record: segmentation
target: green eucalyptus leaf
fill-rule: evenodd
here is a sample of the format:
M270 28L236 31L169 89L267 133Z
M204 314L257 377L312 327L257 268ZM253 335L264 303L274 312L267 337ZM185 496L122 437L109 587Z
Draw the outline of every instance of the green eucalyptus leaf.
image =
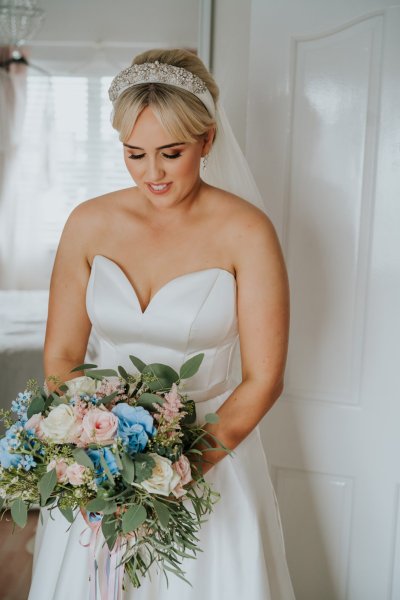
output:
M72 509L69 507L61 508L60 506L58 507L63 516L71 523L74 521L74 517Z
M92 461L86 452L81 448L75 448L72 452L74 458L76 462L83 466L87 467L93 470L94 469L94 465Z
M173 383L179 381L179 376L177 372L172 368L170 366L159 363L153 363L146 366L143 370L143 375L147 374L151 375L155 379L152 381L146 381L149 388L153 391L161 390L170 389Z
M219 415L218 415L215 413L207 413L204 418L206 422L211 424L218 423L219 421Z
M85 370L86 369L95 368L99 365L88 363L84 363L70 370L71 374L73 372Z
M38 483L38 488L40 493L41 499L41 506L45 506L49 498L55 487L57 482L56 470L57 469L53 468L42 476Z
M105 515L113 515L116 511L118 507L117 503L116 502L112 500L112 501L107 502L105 507L102 509L102 513Z
M11 515L14 521L19 527L24 528L27 522L27 506L25 502L20 498L16 498L13 502L11 506Z
M97 497L87 503L85 507L87 511L92 512L102 512L105 507L107 503L104 499L100 497Z
M153 458L147 454L138 453L134 456L135 470L135 482L140 483L146 479L150 478L152 474L155 463Z
M124 380L128 382L130 376L129 375L123 366L119 365L117 368L119 373Z
M113 476L106 461L102 452L100 451L99 457L100 459L100 463L106 475L110 482L113 486L115 485L115 481Z
M102 532L107 543L108 547L111 552L115 544L118 535L117 526L116 528L117 523L112 515L104 515L101 526Z
M113 369L98 369L96 370L91 370L85 371L85 375L94 379L102 379L103 377L114 376L118 376L118 372Z
M135 476L135 464L133 460L124 452L121 457L122 469L122 476L125 481L129 484L133 483Z
M141 373L146 366L146 365L142 360L137 357L133 356L134 355L129 355L129 357L131 361L140 373Z
M40 396L36 396L31 401L27 410L27 416L29 420L34 414L36 414L42 413L45 407L45 403L44 399Z
M56 396L52 403L53 408L54 407L58 406L62 404L68 404L68 400L66 398L62 397Z
M152 409L154 403L162 404L165 402L165 398L162 397L156 394L154 394L147 392L143 392L138 399L138 405L139 405L145 408Z
M59 386L58 387L60 391L66 392L70 389L68 387L65 383Z
M204 353L201 353L194 356L189 359L181 366L179 375L181 379L186 379L191 377L197 372L204 357Z
M170 511L167 506L163 503L155 499L154 498L153 505L154 503L154 508L157 516L163 529L167 529L169 522L171 514Z
M142 505L132 505L122 516L122 531L126 534L135 530L146 521L147 516L146 508Z
M116 391L98 400L98 403L101 404L106 404L109 402L118 395L118 393L120 392Z

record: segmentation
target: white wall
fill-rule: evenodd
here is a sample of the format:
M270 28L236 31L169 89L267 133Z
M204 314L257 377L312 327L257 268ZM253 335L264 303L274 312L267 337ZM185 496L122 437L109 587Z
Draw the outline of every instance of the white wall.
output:
M199 0L117 0L113 2L106 0L39 0L38 5L46 11L45 20L30 45L30 60L55 74L68 74L75 70L83 74L86 63L96 63L97 71L106 75L112 75L121 68L129 65L134 55L152 47L177 47L197 48Z
M212 70L221 91L221 98L234 131L242 150L245 150L246 127L246 110L248 83L249 61L249 39L251 4L251 0L214 0L214 21L212 63Z

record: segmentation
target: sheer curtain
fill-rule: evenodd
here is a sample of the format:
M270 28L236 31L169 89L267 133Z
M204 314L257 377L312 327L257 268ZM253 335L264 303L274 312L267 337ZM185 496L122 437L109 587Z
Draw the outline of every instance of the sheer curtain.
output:
M22 232L26 235L28 230L29 211L24 210L25 202L18 195L18 182L23 172L20 157L26 102L27 67L22 64L11 64L8 68L0 67L0 288L5 289L16 288L15 276L19 269L19 247ZM0 50L0 62L3 63L11 57L11 48L2 46Z
M63 227L73 207L87 199L133 184L123 162L121 145L110 123L111 106L106 92L112 77L106 73L116 68L100 59L97 52L95 59L66 68L53 62L50 67L54 75L45 76L30 66L24 74L24 86L20 85L18 102L14 92L7 103L1 101L2 111L0 127L2 171L7 173L1 189L0 212L0 258L0 290L48 290L55 253ZM6 71L0 81L0 94L6 96L17 85ZM15 118L9 118L12 111Z

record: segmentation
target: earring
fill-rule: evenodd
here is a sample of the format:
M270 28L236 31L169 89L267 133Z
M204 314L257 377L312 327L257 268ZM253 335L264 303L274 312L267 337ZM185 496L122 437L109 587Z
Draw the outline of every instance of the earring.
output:
M203 165L203 169L205 172L207 164L208 160L208 154L207 154L203 157L202 161Z

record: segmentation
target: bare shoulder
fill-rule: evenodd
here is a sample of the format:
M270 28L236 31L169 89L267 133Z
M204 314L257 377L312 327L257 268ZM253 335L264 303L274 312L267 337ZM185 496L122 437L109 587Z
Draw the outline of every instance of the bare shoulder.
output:
M274 225L268 215L250 202L232 193L215 188L213 202L215 211L221 224L223 223L222 233L231 251L236 270L249 261L258 260L266 253L280 253L280 245Z
M124 210L126 194L128 190L123 189L92 198L82 202L73 208L68 217L65 223L62 236L60 243L66 245L71 249L71 244L77 245L86 256L90 256L92 248L110 226L110 220L116 218L122 214Z

